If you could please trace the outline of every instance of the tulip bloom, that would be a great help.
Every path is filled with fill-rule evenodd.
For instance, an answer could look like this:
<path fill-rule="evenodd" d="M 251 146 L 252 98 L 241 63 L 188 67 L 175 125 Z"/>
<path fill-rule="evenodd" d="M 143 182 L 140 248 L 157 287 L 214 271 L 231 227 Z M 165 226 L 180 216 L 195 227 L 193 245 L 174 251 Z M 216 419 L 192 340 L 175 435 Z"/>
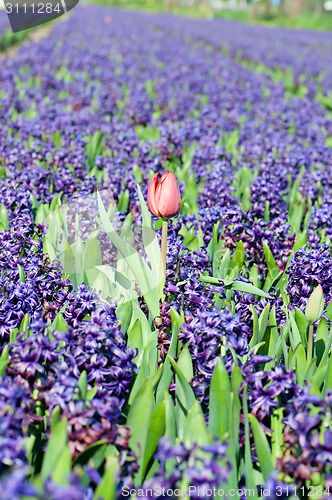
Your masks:
<path fill-rule="evenodd" d="M 152 214 L 165 220 L 175 216 L 179 213 L 181 205 L 181 197 L 179 187 L 175 175 L 171 172 L 165 172 L 158 182 L 159 174 L 157 173 L 153 176 L 149 184 L 147 201 L 149 209 Z"/>
<path fill-rule="evenodd" d="M 162 219 L 161 257 L 160 264 L 160 296 L 163 296 L 163 290 L 166 278 L 166 266 L 167 244 L 167 240 L 168 222 L 169 218 L 173 217 L 179 213 L 181 206 L 181 197 L 179 187 L 175 175 L 171 172 L 164 173 L 159 182 L 159 174 L 157 173 L 153 176 L 149 184 L 147 198 L 148 208 L 153 215 Z"/>
<path fill-rule="evenodd" d="M 309 324 L 308 346 L 307 351 L 307 371 L 311 365 L 313 350 L 314 340 L 313 336 L 314 332 L 314 323 L 320 319 L 324 310 L 324 298 L 323 289 L 320 283 L 314 290 L 311 294 L 307 302 L 305 312 L 305 316 Z"/>
<path fill-rule="evenodd" d="M 305 311 L 305 316 L 310 325 L 311 324 L 315 323 L 322 315 L 324 308 L 324 300 L 323 289 L 320 283 L 314 290 L 308 299 Z"/>

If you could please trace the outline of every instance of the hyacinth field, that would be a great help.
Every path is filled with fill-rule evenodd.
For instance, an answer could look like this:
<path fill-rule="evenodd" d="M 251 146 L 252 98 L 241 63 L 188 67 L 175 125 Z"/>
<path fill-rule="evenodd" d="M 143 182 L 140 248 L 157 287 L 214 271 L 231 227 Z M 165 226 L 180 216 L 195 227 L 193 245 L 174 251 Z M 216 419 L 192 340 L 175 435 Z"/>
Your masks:
<path fill-rule="evenodd" d="M 111 500 L 119 498 L 260 498 L 327 499 L 332 493 L 332 176 L 332 34 L 248 26 L 229 21 L 196 19 L 87 6 L 76 8 L 67 19 L 51 24 L 47 37 L 28 43 L 27 34 L 10 35 L 5 14 L 0 12 L 0 49 L 26 38 L 9 57 L 0 53 L 0 436 L 0 500 Z M 168 221 L 166 277 L 160 271 L 163 221 L 148 210 L 148 187 L 153 175 L 172 171 L 180 187 L 181 210 Z"/>

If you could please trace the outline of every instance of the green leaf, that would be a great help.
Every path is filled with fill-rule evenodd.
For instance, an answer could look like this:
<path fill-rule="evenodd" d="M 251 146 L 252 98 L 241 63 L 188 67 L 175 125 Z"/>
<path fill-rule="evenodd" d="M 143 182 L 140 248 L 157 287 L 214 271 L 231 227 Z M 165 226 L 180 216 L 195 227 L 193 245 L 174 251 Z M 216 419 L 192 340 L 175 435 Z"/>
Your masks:
<path fill-rule="evenodd" d="M 278 267 L 270 249 L 267 243 L 264 240 L 263 245 L 264 253 L 268 269 L 270 274 L 273 276 L 280 273 L 279 272 Z"/>
<path fill-rule="evenodd" d="M 210 440 L 203 412 L 201 407 L 198 401 L 196 400 L 190 409 L 188 413 L 184 430 L 184 434 L 183 439 L 187 447 L 195 443 L 201 446 L 208 444 Z"/>
<path fill-rule="evenodd" d="M 140 319 L 137 319 L 133 325 L 128 331 L 128 339 L 127 343 L 130 348 L 135 349 L 133 350 L 138 349 L 138 355 L 134 360 L 134 362 L 138 365 L 136 366 L 140 366 L 141 360 L 141 355 L 143 347 L 143 340 L 142 327 Z"/>
<path fill-rule="evenodd" d="M 98 203 L 102 224 L 106 232 L 114 245 L 128 264 L 136 279 L 148 307 L 153 317 L 153 318 L 159 315 L 159 274 L 154 274 L 140 255 L 130 244 L 125 241 L 118 235 L 110 221 L 98 191 Z"/>
<path fill-rule="evenodd" d="M 275 464 L 273 462 L 271 451 L 268 441 L 264 432 L 260 424 L 254 415 L 250 414 L 249 419 L 251 423 L 256 450 L 260 465 L 264 480 L 265 482 L 269 476 L 275 468 Z"/>
<path fill-rule="evenodd" d="M 84 271 L 87 278 L 89 284 L 92 285 L 93 282 L 97 275 L 97 266 L 102 266 L 102 253 L 98 241 L 97 237 L 92 237 L 94 238 L 89 238 L 86 244 L 85 248 L 83 262 L 84 260 Z"/>
<path fill-rule="evenodd" d="M 244 246 L 242 241 L 239 241 L 234 251 L 231 261 L 231 269 L 234 269 L 237 265 L 238 269 L 241 269 L 244 263 L 245 259 L 245 251 Z"/>
<path fill-rule="evenodd" d="M 253 335 L 251 340 L 249 344 L 251 348 L 258 344 L 259 334 L 259 322 L 257 313 L 253 305 L 251 304 L 252 317 L 253 323 Z"/>
<path fill-rule="evenodd" d="M 122 191 L 120 198 L 118 202 L 117 207 L 118 211 L 122 213 L 126 213 L 128 210 L 129 205 L 130 193 L 128 189 L 124 189 L 126 190 Z"/>
<path fill-rule="evenodd" d="M 57 256 L 54 248 L 51 242 L 47 236 L 44 237 L 43 248 L 43 253 L 48 255 L 51 261 L 51 262 L 57 258 Z"/>
<path fill-rule="evenodd" d="M 289 367 L 290 369 L 295 368 L 296 374 L 297 383 L 301 385 L 303 385 L 306 372 L 305 368 L 306 364 L 306 352 L 304 347 L 302 343 L 299 343 L 295 349 L 290 357 L 289 363 Z"/>
<path fill-rule="evenodd" d="M 181 403 L 184 408 L 188 411 L 196 399 L 194 394 L 186 378 L 172 357 L 168 355 L 168 358 L 170 361 L 177 378 L 178 383 L 182 390 L 183 396 Z M 177 386 L 177 398 L 179 395 L 179 391 Z"/>
<path fill-rule="evenodd" d="M 165 358 L 163 373 L 157 389 L 156 398 L 157 405 L 164 397 L 165 391 L 168 391 L 170 385 L 172 381 L 173 375 L 173 371 L 172 371 L 169 357 Z M 168 354 L 174 358 L 177 354 L 177 349 L 178 337 L 179 329 L 178 322 L 173 320 L 171 343 L 169 347 Z M 171 315 L 172 317 L 172 310 Z"/>
<path fill-rule="evenodd" d="M 117 317 L 120 319 L 121 323 L 121 330 L 123 334 L 126 334 L 128 329 L 131 322 L 133 311 L 132 301 L 128 301 L 123 304 L 117 307 L 116 312 Z"/>
<path fill-rule="evenodd" d="M 56 423 L 52 428 L 52 432 L 47 445 L 42 464 L 41 475 L 44 480 L 51 476 L 55 468 L 58 461 L 63 453 L 67 447 L 67 420 L 61 420 Z"/>
<path fill-rule="evenodd" d="M 328 389 L 332 390 L 332 356 L 331 356 L 328 363 L 328 367 L 326 375 L 324 384 L 323 393 L 325 394 L 327 389 Z"/>
<path fill-rule="evenodd" d="M 178 435 L 182 439 L 184 430 L 186 419 L 188 412 L 194 403 L 196 399 L 192 389 L 188 381 L 190 378 L 190 374 L 188 377 L 188 373 L 184 374 L 183 372 L 175 362 L 172 357 L 168 355 L 170 361 L 174 371 L 176 375 L 176 399 L 177 403 L 176 405 L 177 423 Z M 184 362 L 185 369 L 186 367 Z"/>
<path fill-rule="evenodd" d="M 157 276 L 159 276 L 161 253 L 156 233 L 153 227 L 152 220 L 148 208 L 146 204 L 139 185 L 137 185 L 138 193 L 142 214 L 142 220 L 143 224 L 142 228 L 143 240 L 144 248 L 147 255 L 151 264 L 151 268 L 153 273 Z"/>
<path fill-rule="evenodd" d="M 180 355 L 178 361 L 177 365 L 182 372 L 186 377 L 188 381 L 192 379 L 194 375 L 193 365 L 192 360 L 192 358 L 187 346 L 185 346 L 182 350 Z"/>
<path fill-rule="evenodd" d="M 271 427 L 273 432 L 272 435 L 272 458 L 275 463 L 277 458 L 281 458 L 282 454 L 283 442 L 284 428 L 284 424 L 282 423 L 283 413 L 283 408 L 278 408 L 274 410 L 274 411 L 271 417 Z"/>
<path fill-rule="evenodd" d="M 99 452 L 104 458 L 106 449 L 107 446 L 105 440 L 100 440 L 86 447 L 83 452 L 78 455 L 75 459 L 74 462 L 74 467 L 77 463 L 78 464 L 82 466 L 87 464 L 90 462 L 94 462 L 93 457 Z"/>
<path fill-rule="evenodd" d="M 2 229 L 8 230 L 9 228 L 9 218 L 7 209 L 5 205 L 3 204 L 1 204 L 0 211 L 0 222 L 2 226 Z"/>
<path fill-rule="evenodd" d="M 98 485 L 95 491 L 94 500 L 116 500 L 116 483 L 117 485 L 116 477 L 119 469 L 119 465 L 117 457 L 113 455 L 107 458 L 107 468 L 103 476 L 101 481 Z"/>
<path fill-rule="evenodd" d="M 78 285 L 76 277 L 76 268 L 74 255 L 71 247 L 69 243 L 65 239 L 64 244 L 65 250 L 63 255 L 61 257 L 61 261 L 63 268 L 64 273 L 68 274 L 70 276 L 74 286 L 76 288 Z"/>
<path fill-rule="evenodd" d="M 167 390 L 164 394 L 165 406 L 166 415 L 165 426 L 165 435 L 169 437 L 172 443 L 175 444 L 176 434 L 176 416 L 175 409 L 172 397 Z"/>
<path fill-rule="evenodd" d="M 6 366 L 9 364 L 10 360 L 8 359 L 9 353 L 9 346 L 10 345 L 6 344 L 3 349 L 0 358 L 0 376 L 1 376 L 5 375 L 6 371 Z"/>
<path fill-rule="evenodd" d="M 87 374 L 85 370 L 81 373 L 81 374 L 78 381 L 78 387 L 80 392 L 80 396 L 82 400 L 85 400 L 87 393 Z"/>
<path fill-rule="evenodd" d="M 254 479 L 254 472 L 252 462 L 251 450 L 250 439 L 249 420 L 248 415 L 247 390 L 247 385 L 245 385 L 243 392 L 243 413 L 244 417 L 245 437 L 245 474 L 246 488 L 250 491 L 254 492 L 253 498 L 258 498 L 257 492 L 256 483 Z"/>
<path fill-rule="evenodd" d="M 326 377 L 327 372 L 328 370 L 328 366 L 320 366 L 322 367 L 318 368 L 312 378 L 312 382 L 320 389 Z"/>
<path fill-rule="evenodd" d="M 217 278 L 224 279 L 229 275 L 231 258 L 230 255 L 230 250 L 227 248 L 220 262 L 220 264 L 217 275 Z"/>
<path fill-rule="evenodd" d="M 259 328 L 258 337 L 258 343 L 262 342 L 267 328 L 267 325 L 269 317 L 270 308 L 270 304 L 267 304 L 261 314 L 258 321 Z"/>
<path fill-rule="evenodd" d="M 318 364 L 319 364 L 322 358 L 326 348 L 329 338 L 328 340 L 329 334 L 328 325 L 326 319 L 322 317 L 317 328 L 315 338 L 314 344 L 315 354 L 317 356 Z"/>
<path fill-rule="evenodd" d="M 88 169 L 89 173 L 92 168 L 93 168 L 95 164 L 95 160 L 96 156 L 101 154 L 103 150 L 104 144 L 104 137 L 102 132 L 100 131 L 96 131 L 88 140 L 86 148 L 88 156 L 88 162 L 87 160 Z"/>
<path fill-rule="evenodd" d="M 67 332 L 68 330 L 68 325 L 65 319 L 61 313 L 58 313 L 55 318 L 51 325 L 53 330 L 58 330 L 63 332 Z"/>
<path fill-rule="evenodd" d="M 307 344 L 307 332 L 309 324 L 306 318 L 305 319 L 305 315 L 302 311 L 302 310 L 297 307 L 295 309 L 295 319 L 300 335 L 302 343 L 306 346 Z"/>
<path fill-rule="evenodd" d="M 57 131 L 55 131 L 52 136 L 52 140 L 57 149 L 60 149 L 62 146 L 62 142 L 60 133 Z"/>
<path fill-rule="evenodd" d="M 289 332 L 291 344 L 293 350 L 294 352 L 298 344 L 302 343 L 302 341 L 297 324 L 294 318 L 294 316 L 292 312 L 290 310 L 289 314 L 290 328 Z"/>
<path fill-rule="evenodd" d="M 223 280 L 216 278 L 208 276 L 201 276 L 200 279 L 203 283 L 209 283 L 216 286 L 220 286 L 224 284 L 226 289 L 230 289 L 232 290 L 239 291 L 255 295 L 267 298 L 271 298 L 269 294 L 261 290 L 250 283 L 240 281 L 231 279 L 227 279 Z"/>
<path fill-rule="evenodd" d="M 17 267 L 19 271 L 19 277 L 21 282 L 24 283 L 25 283 L 25 273 L 23 267 L 19 264 L 17 264 Z"/>
<path fill-rule="evenodd" d="M 259 289 L 253 285 L 252 284 L 240 281 L 234 281 L 230 286 L 225 284 L 225 288 L 226 288 L 230 287 L 232 290 L 244 292 L 255 295 L 267 298 L 271 298 L 270 297 L 266 292 Z"/>
<path fill-rule="evenodd" d="M 156 330 L 150 336 L 147 342 L 147 344 L 144 348 L 142 365 L 145 377 L 146 378 L 153 376 L 157 370 L 158 350 L 157 352 L 158 335 Z"/>
<path fill-rule="evenodd" d="M 226 433 L 229 432 L 230 404 L 230 399 L 231 387 L 229 377 L 221 358 L 219 358 L 213 372 L 210 387 L 209 421 L 209 431 L 215 436 L 223 441 Z"/>
<path fill-rule="evenodd" d="M 53 433 L 53 431 L 56 426 L 60 420 L 61 412 L 61 408 L 58 406 L 56 406 L 53 411 L 51 417 L 51 433 Z"/>
<path fill-rule="evenodd" d="M 69 449 L 68 445 L 62 452 L 56 464 L 52 474 L 52 478 L 55 484 L 64 485 L 69 484 L 69 475 L 71 472 L 71 468 L 72 464 L 70 447 Z"/>
<path fill-rule="evenodd" d="M 61 205 L 61 197 L 63 193 L 61 190 L 61 192 L 57 194 L 57 195 L 53 197 L 49 208 L 49 211 L 52 212 L 59 208 Z"/>
<path fill-rule="evenodd" d="M 28 330 L 29 322 L 30 322 L 29 315 L 30 314 L 26 313 L 23 318 L 20 325 L 19 330 L 21 332 L 26 332 Z"/>
<path fill-rule="evenodd" d="M 154 405 L 152 384 L 151 379 L 147 379 L 143 384 L 137 393 L 128 413 L 127 424 L 132 430 L 132 435 L 129 442 L 130 446 L 138 456 L 141 452 L 144 453 L 148 431 L 147 422 L 149 421 Z"/>
<path fill-rule="evenodd" d="M 146 445 L 144 451 L 142 465 L 138 474 L 138 484 L 141 485 L 145 477 L 150 463 L 157 448 L 158 442 L 160 438 L 164 435 L 165 429 L 165 414 L 166 410 L 165 401 L 162 401 L 155 409 L 152 414 L 148 425 Z"/>

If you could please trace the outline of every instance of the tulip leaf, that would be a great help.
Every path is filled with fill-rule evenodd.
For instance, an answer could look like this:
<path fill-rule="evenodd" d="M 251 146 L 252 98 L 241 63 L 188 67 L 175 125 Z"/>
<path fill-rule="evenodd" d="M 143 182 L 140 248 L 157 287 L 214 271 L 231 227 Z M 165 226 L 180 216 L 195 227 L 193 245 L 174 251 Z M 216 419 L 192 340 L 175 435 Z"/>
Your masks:
<path fill-rule="evenodd" d="M 115 230 L 107 214 L 101 198 L 98 191 L 98 203 L 102 224 L 105 230 L 112 242 L 129 266 L 135 277 L 145 300 L 148 307 L 154 318 L 159 315 L 159 291 L 158 275 L 153 274 L 147 264 L 133 247 L 119 236 Z"/>
<path fill-rule="evenodd" d="M 142 229 L 143 237 L 144 248 L 147 255 L 151 264 L 152 272 L 157 276 L 159 276 L 161 253 L 156 233 L 154 230 L 150 214 L 139 185 L 137 185 L 139 199 L 142 212 L 143 225 Z"/>

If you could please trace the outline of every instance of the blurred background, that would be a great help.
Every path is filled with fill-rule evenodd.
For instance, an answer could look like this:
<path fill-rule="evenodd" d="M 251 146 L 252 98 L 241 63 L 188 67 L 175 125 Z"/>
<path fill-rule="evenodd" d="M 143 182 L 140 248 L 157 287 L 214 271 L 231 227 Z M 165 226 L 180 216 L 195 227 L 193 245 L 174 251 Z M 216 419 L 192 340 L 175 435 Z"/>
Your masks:
<path fill-rule="evenodd" d="M 162 11 L 198 17 L 223 18 L 260 24 L 326 30 L 332 30 L 332 0 L 80 0 L 80 4 L 98 3 L 112 7 L 119 7 L 152 11 Z M 4 10 L 4 0 L 0 0 L 0 10 Z"/>
<path fill-rule="evenodd" d="M 302 28 L 309 28 L 327 30 L 332 30 L 332 0 L 94 0 L 97 2 L 112 6 L 118 6 L 148 10 L 165 11 L 194 16 L 199 16 L 218 17 L 232 19 L 241 21 Z"/>

